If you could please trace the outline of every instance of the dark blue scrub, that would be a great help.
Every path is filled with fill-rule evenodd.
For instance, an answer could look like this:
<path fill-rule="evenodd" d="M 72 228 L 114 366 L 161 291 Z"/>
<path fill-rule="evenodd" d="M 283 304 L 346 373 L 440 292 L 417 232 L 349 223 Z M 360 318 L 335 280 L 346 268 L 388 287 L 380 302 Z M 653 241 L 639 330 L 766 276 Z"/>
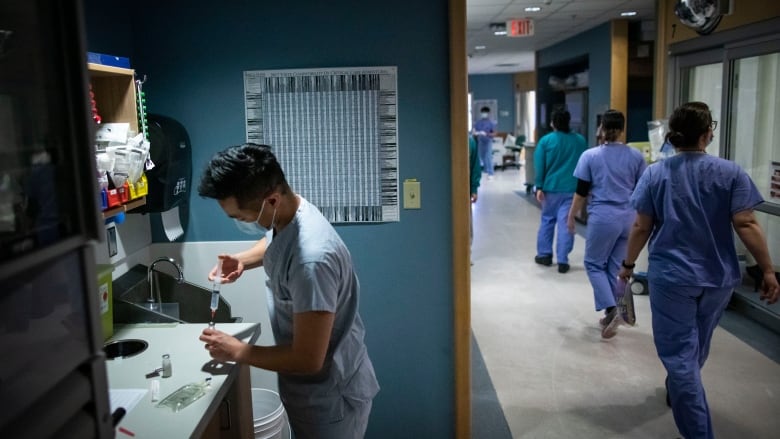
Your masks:
<path fill-rule="evenodd" d="M 639 182 L 631 198 L 632 206 L 640 213 L 653 218 L 653 228 L 649 244 L 648 273 L 654 340 L 658 354 L 669 375 L 669 391 L 675 422 L 684 438 L 713 438 L 712 424 L 700 373 L 708 355 L 712 334 L 729 300 L 734 287 L 742 282 L 735 248 L 732 218 L 735 213 L 752 209 L 764 200 L 747 174 L 734 162 L 695 152 L 681 152 L 676 155 L 648 167 Z"/>

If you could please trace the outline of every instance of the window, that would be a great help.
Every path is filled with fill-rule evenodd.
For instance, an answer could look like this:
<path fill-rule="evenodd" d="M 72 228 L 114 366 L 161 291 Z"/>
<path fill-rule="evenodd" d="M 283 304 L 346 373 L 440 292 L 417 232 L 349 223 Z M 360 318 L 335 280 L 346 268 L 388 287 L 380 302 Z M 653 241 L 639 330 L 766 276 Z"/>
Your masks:
<path fill-rule="evenodd" d="M 773 176 L 776 187 L 780 187 L 780 176 L 773 175 L 780 172 L 780 52 L 736 59 L 733 63 L 732 74 L 732 96 L 730 119 L 731 128 L 730 133 L 731 158 L 747 171 L 767 201 L 780 204 L 780 190 L 772 190 Z"/>
<path fill-rule="evenodd" d="M 686 69 L 683 73 L 683 79 L 682 102 L 700 101 L 706 103 L 709 107 L 712 114 L 713 120 L 720 120 L 722 93 L 723 63 L 719 62 L 717 63 L 694 66 Z M 720 139 L 719 133 L 716 132 L 713 141 L 707 148 L 707 153 L 716 156 L 721 156 Z"/>

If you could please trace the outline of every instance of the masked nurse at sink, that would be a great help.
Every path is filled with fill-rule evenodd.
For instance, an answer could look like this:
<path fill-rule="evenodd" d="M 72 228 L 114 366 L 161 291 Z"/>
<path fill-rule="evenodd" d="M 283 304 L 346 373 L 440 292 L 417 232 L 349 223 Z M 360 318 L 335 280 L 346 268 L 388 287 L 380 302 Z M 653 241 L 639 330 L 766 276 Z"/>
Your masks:
<path fill-rule="evenodd" d="M 267 279 L 270 319 L 276 346 L 250 345 L 217 330 L 205 329 L 200 337 L 212 357 L 219 361 L 233 361 L 277 372 L 280 394 L 296 438 L 362 438 L 365 433 L 373 398 L 380 389 L 364 342 L 365 330 L 358 311 L 359 285 L 349 251 L 335 230 L 318 209 L 293 191 L 270 147 L 263 145 L 246 144 L 227 148 L 212 157 L 200 181 L 199 195 L 216 200 L 227 215 L 237 221 L 240 228 L 259 236 L 257 243 L 243 252 L 231 255 L 219 255 L 222 265 L 222 283 L 234 282 L 248 269 L 263 266 Z M 217 271 L 216 266 L 209 276 L 212 281 Z"/>

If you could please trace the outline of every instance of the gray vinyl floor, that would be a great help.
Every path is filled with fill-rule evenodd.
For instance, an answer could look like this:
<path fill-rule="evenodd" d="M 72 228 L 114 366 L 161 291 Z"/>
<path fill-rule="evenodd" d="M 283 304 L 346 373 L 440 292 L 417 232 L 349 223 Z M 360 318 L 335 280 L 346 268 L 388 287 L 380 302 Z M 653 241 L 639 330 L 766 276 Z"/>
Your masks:
<path fill-rule="evenodd" d="M 559 274 L 555 266 L 543 267 L 534 263 L 536 233 L 539 222 L 539 209 L 525 193 L 525 175 L 522 169 L 497 170 L 494 180 L 483 178 L 478 201 L 473 207 L 474 237 L 472 248 L 472 327 L 476 359 L 475 382 L 488 390 L 475 394 L 474 405 L 483 407 L 492 390 L 504 415 L 489 420 L 492 429 L 478 418 L 488 416 L 477 406 L 474 410 L 474 438 L 662 438 L 678 438 L 671 412 L 664 403 L 664 370 L 656 356 L 652 340 L 648 296 L 636 296 L 637 323 L 635 327 L 621 327 L 617 336 L 607 341 L 600 339 L 599 314 L 594 310 L 592 292 L 582 264 L 584 240 L 579 234 L 570 258 L 572 266 L 570 273 Z M 714 333 L 710 357 L 702 372 L 717 438 L 756 439 L 780 438 L 780 364 L 720 327 Z M 479 366 L 489 375 L 480 375 Z"/>

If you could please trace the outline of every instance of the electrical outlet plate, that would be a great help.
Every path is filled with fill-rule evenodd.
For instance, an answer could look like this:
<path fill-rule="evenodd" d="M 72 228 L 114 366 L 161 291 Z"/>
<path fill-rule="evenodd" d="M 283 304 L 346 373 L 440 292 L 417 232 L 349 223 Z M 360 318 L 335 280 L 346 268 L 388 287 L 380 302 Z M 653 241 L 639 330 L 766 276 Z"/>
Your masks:
<path fill-rule="evenodd" d="M 415 179 L 408 179 L 404 181 L 403 188 L 404 209 L 421 209 L 420 182 Z"/>

